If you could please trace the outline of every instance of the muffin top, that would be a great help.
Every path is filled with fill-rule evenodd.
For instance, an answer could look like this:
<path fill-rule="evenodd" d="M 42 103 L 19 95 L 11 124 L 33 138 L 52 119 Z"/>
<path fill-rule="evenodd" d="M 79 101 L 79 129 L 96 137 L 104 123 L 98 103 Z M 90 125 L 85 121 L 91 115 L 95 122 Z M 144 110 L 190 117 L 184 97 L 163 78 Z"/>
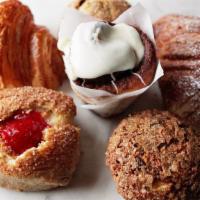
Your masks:
<path fill-rule="evenodd" d="M 95 17 L 102 20 L 111 22 L 114 20 L 121 14 L 130 7 L 129 3 L 127 1 L 123 0 L 74 0 L 71 4 L 70 6 L 79 10 L 85 13 Z"/>

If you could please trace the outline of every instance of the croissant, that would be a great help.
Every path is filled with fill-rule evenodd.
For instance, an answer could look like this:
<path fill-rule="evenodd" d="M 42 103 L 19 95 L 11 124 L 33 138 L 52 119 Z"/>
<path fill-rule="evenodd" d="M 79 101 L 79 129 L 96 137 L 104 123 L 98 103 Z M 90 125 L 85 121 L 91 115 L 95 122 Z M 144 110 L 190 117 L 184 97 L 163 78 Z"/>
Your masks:
<path fill-rule="evenodd" d="M 167 108 L 176 114 L 181 117 L 188 123 L 192 125 L 199 130 L 200 126 L 200 17 L 193 17 L 177 15 L 170 15 L 162 18 L 157 21 L 154 25 L 155 34 L 157 45 L 157 56 L 161 59 L 161 63 L 164 69 L 165 73 L 164 77 L 160 81 L 160 85 L 163 97 Z"/>
<path fill-rule="evenodd" d="M 39 86 L 55 89 L 59 87 L 65 78 L 64 65 L 61 52 L 57 48 L 57 43 L 55 39 L 44 27 L 41 27 L 34 24 L 33 16 L 29 8 L 23 5 L 19 1 L 15 0 L 9 0 L 0 3 L 0 88 L 14 87 L 18 87 L 26 85 Z"/>

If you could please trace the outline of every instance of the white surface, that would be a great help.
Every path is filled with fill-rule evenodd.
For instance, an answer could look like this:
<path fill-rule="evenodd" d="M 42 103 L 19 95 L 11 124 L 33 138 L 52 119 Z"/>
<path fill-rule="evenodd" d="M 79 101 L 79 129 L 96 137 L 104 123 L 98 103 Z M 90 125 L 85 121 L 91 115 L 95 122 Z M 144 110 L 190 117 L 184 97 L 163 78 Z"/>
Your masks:
<path fill-rule="evenodd" d="M 104 155 L 107 143 L 107 140 L 109 136 L 116 124 L 123 116 L 117 117 L 114 119 L 103 119 L 88 111 L 78 108 L 78 114 L 76 120 L 77 124 L 81 127 L 82 131 L 81 135 L 82 151 L 82 156 L 80 164 L 76 174 L 72 181 L 71 185 L 68 188 L 55 190 L 47 192 L 33 193 L 23 193 L 2 189 L 0 189 L 0 200 L 8 199 L 9 200 L 119 200 L 123 199 L 117 194 L 109 172 L 104 163 Z M 57 28 L 66 4 L 67 0 L 21 0 L 30 6 L 35 16 L 37 24 L 46 25 L 56 36 L 57 32 Z M 182 12 L 188 14 L 198 14 L 200 10 L 200 0 L 169 0 L 165 1 L 159 0 L 140 0 L 148 10 L 151 15 L 152 19 L 155 19 L 164 13 L 177 12 Z M 129 110 L 129 112 L 143 109 L 151 107 L 159 107 L 161 106 L 157 85 L 154 85 L 154 87 L 141 97 L 137 101 Z M 68 83 L 64 83 L 63 90 L 73 96 Z M 77 106 L 79 105 L 79 100 L 75 99 Z"/>

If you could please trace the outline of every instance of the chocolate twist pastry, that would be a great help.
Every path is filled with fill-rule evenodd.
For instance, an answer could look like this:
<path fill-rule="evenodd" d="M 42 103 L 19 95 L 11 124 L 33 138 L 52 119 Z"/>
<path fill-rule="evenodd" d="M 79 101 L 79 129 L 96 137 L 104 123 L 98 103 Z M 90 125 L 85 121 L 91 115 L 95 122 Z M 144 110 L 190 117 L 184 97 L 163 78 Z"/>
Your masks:
<path fill-rule="evenodd" d="M 157 45 L 157 54 L 160 59 L 165 72 L 165 76 L 160 80 L 160 85 L 162 93 L 166 106 L 168 109 L 182 118 L 188 123 L 199 129 L 200 127 L 200 17 L 195 17 L 176 15 L 170 15 L 162 18 L 157 21 L 154 25 L 155 34 Z"/>
<path fill-rule="evenodd" d="M 55 89 L 59 87 L 65 78 L 64 65 L 61 52 L 56 47 L 57 42 L 49 32 L 43 27 L 35 26 L 33 17 L 29 8 L 23 5 L 17 0 L 9 0 L 0 3 L 0 88 L 25 86 L 23 85 L 41 86 Z"/>

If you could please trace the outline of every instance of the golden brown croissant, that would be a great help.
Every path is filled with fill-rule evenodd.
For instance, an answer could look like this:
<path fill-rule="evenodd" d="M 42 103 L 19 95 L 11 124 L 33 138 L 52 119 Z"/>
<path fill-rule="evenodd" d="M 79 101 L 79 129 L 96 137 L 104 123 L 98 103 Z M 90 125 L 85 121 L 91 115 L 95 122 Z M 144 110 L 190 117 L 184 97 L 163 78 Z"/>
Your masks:
<path fill-rule="evenodd" d="M 41 86 L 54 89 L 61 85 L 61 84 L 65 78 L 64 65 L 61 52 L 57 48 L 56 41 L 50 33 L 43 27 L 36 26 L 33 21 L 33 17 L 29 8 L 23 5 L 17 0 L 8 0 L 0 3 L 0 88 L 9 87 L 15 87 L 27 85 L 37 86 Z"/>
<path fill-rule="evenodd" d="M 162 18 L 156 22 L 154 26 L 157 45 L 157 53 L 165 72 L 164 77 L 160 80 L 160 85 L 165 103 L 168 109 L 175 113 L 197 128 L 200 128 L 200 17 L 194 17 L 175 15 L 170 15 Z"/>

